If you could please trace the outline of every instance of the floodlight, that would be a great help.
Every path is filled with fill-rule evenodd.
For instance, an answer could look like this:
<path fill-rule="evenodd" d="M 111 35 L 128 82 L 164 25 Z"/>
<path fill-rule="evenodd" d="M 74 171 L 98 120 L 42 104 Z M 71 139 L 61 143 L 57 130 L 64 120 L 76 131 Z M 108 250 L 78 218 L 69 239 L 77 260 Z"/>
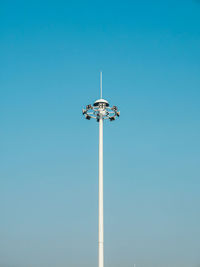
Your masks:
<path fill-rule="evenodd" d="M 114 115 L 113 117 L 108 118 L 110 119 L 110 121 L 114 121 L 115 119 Z"/>
<path fill-rule="evenodd" d="M 86 106 L 86 110 L 88 110 L 92 109 L 92 108 L 91 104 L 90 104 Z"/>
<path fill-rule="evenodd" d="M 91 118 L 87 113 L 85 117 L 87 120 L 90 120 Z"/>

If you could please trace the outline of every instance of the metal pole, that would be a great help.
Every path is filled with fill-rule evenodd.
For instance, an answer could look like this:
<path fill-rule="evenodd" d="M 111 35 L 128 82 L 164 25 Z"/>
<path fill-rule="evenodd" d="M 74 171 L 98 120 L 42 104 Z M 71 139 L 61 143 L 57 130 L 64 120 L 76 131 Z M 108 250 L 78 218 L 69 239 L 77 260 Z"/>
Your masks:
<path fill-rule="evenodd" d="M 99 267 L 104 267 L 104 231 L 103 212 L 103 118 L 101 114 L 100 113 L 99 126 Z"/>
<path fill-rule="evenodd" d="M 103 209 L 103 123 L 104 119 L 108 119 L 113 122 L 116 118 L 120 116 L 120 112 L 119 112 L 117 107 L 116 106 L 110 107 L 108 101 L 104 99 L 102 99 L 102 72 L 100 72 L 100 96 L 101 98 L 95 101 L 93 105 L 88 105 L 87 104 L 86 109 L 81 110 L 86 119 L 89 120 L 92 118 L 99 122 L 99 205 L 98 232 L 98 267 L 104 267 L 104 221 L 103 216 L 104 218 Z"/>

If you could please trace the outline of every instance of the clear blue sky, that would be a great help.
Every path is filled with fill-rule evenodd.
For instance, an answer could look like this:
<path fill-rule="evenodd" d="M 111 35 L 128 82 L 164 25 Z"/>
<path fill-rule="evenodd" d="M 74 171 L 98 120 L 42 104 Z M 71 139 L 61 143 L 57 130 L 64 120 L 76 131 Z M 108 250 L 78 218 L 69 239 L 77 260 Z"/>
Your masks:
<path fill-rule="evenodd" d="M 87 121 L 82 118 L 81 108 L 99 98 L 99 71 L 103 70 L 103 96 L 112 104 L 119 106 L 121 113 L 120 119 L 112 123 L 105 123 L 104 140 L 105 163 L 104 167 L 105 205 L 105 267 L 132 267 L 135 262 L 137 267 L 195 267 L 200 266 L 200 123 L 200 2 L 196 0 L 169 1 L 43 1 L 1 1 L 0 12 L 0 193 L 0 267 L 97 267 L 97 258 L 98 156 L 98 124 L 94 121 Z"/>

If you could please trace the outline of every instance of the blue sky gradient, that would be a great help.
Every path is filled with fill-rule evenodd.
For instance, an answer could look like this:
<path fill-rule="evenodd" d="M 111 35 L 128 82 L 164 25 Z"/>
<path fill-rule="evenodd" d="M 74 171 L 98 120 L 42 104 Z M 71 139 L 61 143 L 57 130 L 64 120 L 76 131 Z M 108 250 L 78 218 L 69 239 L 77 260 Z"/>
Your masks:
<path fill-rule="evenodd" d="M 86 104 L 93 103 L 99 96 L 99 71 L 103 70 L 103 96 L 113 105 L 119 106 L 121 113 L 120 119 L 112 123 L 105 122 L 104 133 L 105 239 L 105 266 L 110 267 L 138 267 L 196 267 L 200 266 L 200 214 L 199 210 L 200 200 L 200 103 L 200 2 L 191 0 L 177 1 L 60 1 L 1 1 L 0 22 L 0 122 L 1 126 L 0 135 L 0 209 L 1 213 L 0 226 L 0 267 L 75 267 L 79 266 L 92 267 L 97 266 L 98 186 L 98 124 L 94 121 L 85 121 L 80 111 Z"/>

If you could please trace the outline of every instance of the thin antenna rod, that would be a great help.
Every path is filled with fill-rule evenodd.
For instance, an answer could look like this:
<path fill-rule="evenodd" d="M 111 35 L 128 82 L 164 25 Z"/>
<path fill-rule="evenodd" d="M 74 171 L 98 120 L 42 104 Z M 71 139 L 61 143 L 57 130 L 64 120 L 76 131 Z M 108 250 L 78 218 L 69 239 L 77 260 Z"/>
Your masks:
<path fill-rule="evenodd" d="M 100 73 L 100 97 L 102 100 L 102 70 Z"/>

